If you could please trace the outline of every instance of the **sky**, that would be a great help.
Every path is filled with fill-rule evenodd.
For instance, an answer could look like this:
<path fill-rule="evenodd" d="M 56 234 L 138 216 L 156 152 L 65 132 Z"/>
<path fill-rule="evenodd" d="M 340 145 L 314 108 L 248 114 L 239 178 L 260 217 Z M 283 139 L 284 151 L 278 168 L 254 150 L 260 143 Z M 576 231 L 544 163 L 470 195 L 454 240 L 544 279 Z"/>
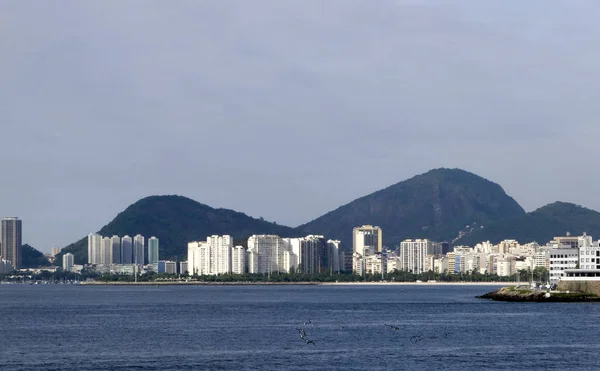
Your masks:
<path fill-rule="evenodd" d="M 436 167 L 463 168 L 501 184 L 528 212 L 558 199 L 600 210 L 600 198 L 596 197 L 600 174 L 595 139 L 600 137 L 600 23 L 600 2 L 593 0 L 468 1 L 462 0 L 333 0 L 93 1 L 65 0 L 50 2 L 21 0 L 0 2 L 0 215 L 23 218 L 23 241 L 46 253 L 53 246 L 62 247 L 102 227 L 137 199 L 156 194 L 180 194 L 214 207 L 228 208 L 294 227 L 360 197 Z"/>

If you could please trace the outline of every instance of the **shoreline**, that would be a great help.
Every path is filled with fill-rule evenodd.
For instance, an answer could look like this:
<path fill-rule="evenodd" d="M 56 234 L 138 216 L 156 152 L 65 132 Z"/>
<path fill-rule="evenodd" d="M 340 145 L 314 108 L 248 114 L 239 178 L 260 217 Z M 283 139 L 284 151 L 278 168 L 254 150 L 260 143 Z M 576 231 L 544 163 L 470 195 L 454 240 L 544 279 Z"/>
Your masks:
<path fill-rule="evenodd" d="M 494 286 L 513 285 L 517 282 L 118 282 L 106 282 L 95 281 L 91 282 L 81 282 L 80 285 L 87 285 L 96 286 L 100 285 L 117 286 L 127 285 L 146 286 L 238 286 L 261 285 L 265 286 L 272 285 L 280 286 L 281 285 L 310 285 L 333 286 L 342 286 L 346 285 L 359 286 L 386 286 L 390 285 L 403 286 Z"/>

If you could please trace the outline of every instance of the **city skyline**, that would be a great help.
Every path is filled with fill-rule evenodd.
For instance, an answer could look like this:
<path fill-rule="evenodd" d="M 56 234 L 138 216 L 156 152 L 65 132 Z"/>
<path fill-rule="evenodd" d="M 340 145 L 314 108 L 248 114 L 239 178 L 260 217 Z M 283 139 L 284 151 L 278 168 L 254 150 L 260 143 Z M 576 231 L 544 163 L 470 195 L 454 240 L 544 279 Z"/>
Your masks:
<path fill-rule="evenodd" d="M 21 153 L 0 167 L 20 182 L 7 183 L 0 199 L 3 215 L 19 215 L 28 222 L 27 243 L 46 251 L 52 246 L 65 246 L 106 224 L 126 206 L 151 194 L 181 194 L 212 206 L 232 209 L 294 227 L 356 198 L 435 167 L 461 167 L 499 183 L 529 211 L 559 199 L 600 210 L 594 186 L 599 179 L 593 146 L 582 146 L 573 152 L 555 151 L 560 145 L 599 135 L 595 82 L 600 54 L 592 43 L 600 33 L 600 27 L 592 15 L 600 12 L 600 3 L 559 1 L 548 7 L 545 1 L 517 2 L 432 1 L 425 4 L 384 0 L 371 4 L 334 0 L 326 4 L 293 0 L 280 4 L 259 0 L 251 2 L 235 1 L 227 6 L 219 2 L 169 3 L 150 1 L 143 7 L 127 4 L 61 2 L 49 9 L 39 2 L 1 2 L 4 30 L 0 45 L 5 52 L 0 62 L 1 89 L 6 153 Z M 92 181 L 100 173 L 128 174 L 136 183 L 114 182 L 108 186 Z M 206 153 L 220 153 L 219 162 L 208 156 L 196 156 L 199 138 L 221 138 L 203 142 Z M 111 144 L 115 151 L 89 151 L 89 139 Z M 137 138 L 143 147 L 162 150 L 129 151 L 130 138 Z M 223 142 L 234 148 L 252 148 L 239 157 L 236 151 L 223 152 Z M 374 143 L 367 151 L 356 148 L 367 139 Z M 357 169 L 369 168 L 369 176 L 357 178 Z M 320 151 L 294 151 L 309 144 Z M 578 173 L 577 182 L 559 174 Z M 81 205 L 95 212 L 82 214 Z M 106 60 L 107 44 L 112 58 Z"/>

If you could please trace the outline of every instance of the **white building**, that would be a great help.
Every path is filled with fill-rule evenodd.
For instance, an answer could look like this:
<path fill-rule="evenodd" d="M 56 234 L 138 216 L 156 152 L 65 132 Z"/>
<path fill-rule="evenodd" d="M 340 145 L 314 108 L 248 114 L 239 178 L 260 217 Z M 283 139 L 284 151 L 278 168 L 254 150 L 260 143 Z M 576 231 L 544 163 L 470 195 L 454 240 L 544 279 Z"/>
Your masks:
<path fill-rule="evenodd" d="M 207 238 L 207 242 L 210 250 L 211 266 L 212 274 L 227 274 L 231 273 L 233 240 L 231 236 L 227 235 L 220 236 L 214 235 Z"/>
<path fill-rule="evenodd" d="M 101 255 L 101 259 L 100 264 L 103 265 L 108 265 L 112 264 L 112 253 L 111 255 L 112 247 L 112 242 L 110 237 L 104 237 L 103 239 L 102 237 Z"/>
<path fill-rule="evenodd" d="M 385 254 L 378 253 L 364 257 L 364 268 L 366 273 L 373 274 L 385 274 L 388 272 L 387 267 L 387 260 Z"/>
<path fill-rule="evenodd" d="M 419 274 L 424 272 L 427 258 L 428 255 L 442 254 L 439 245 L 434 244 L 432 241 L 425 239 L 409 240 L 401 241 L 400 248 L 401 270 Z"/>
<path fill-rule="evenodd" d="M 74 262 L 74 255 L 70 253 L 67 253 L 63 255 L 63 261 L 62 263 L 64 272 L 65 271 L 69 271 L 69 272 L 73 270 Z"/>
<path fill-rule="evenodd" d="M 133 262 L 133 244 L 132 239 L 130 236 L 126 235 L 121 238 L 121 260 L 122 264 L 132 264 Z"/>
<path fill-rule="evenodd" d="M 191 275 L 206 275 L 213 274 L 211 270 L 210 253 L 207 241 L 199 241 L 197 242 L 192 242 L 188 243 L 188 253 L 187 257 L 188 265 L 188 269 Z"/>
<path fill-rule="evenodd" d="M 134 237 L 133 242 L 133 264 L 140 265 L 144 265 L 145 261 L 145 256 L 144 252 L 145 244 L 145 239 L 143 235 L 138 234 Z"/>
<path fill-rule="evenodd" d="M 579 269 L 591 270 L 600 269 L 600 248 L 597 243 L 595 244 L 588 244 L 586 243 L 579 247 Z"/>
<path fill-rule="evenodd" d="M 549 264 L 550 282 L 553 283 L 559 282 L 560 278 L 564 276 L 564 270 L 569 269 L 575 269 L 579 262 L 579 248 L 555 248 L 549 250 L 550 260 Z"/>
<path fill-rule="evenodd" d="M 512 276 L 515 272 L 515 261 L 514 257 L 510 256 L 499 256 L 496 262 L 496 274 L 501 277 L 507 277 Z"/>
<path fill-rule="evenodd" d="M 102 236 L 96 233 L 92 233 L 88 235 L 88 264 L 93 265 L 102 264 Z"/>
<path fill-rule="evenodd" d="M 282 239 L 276 235 L 253 235 L 248 240 L 248 249 L 247 253 L 248 271 L 250 273 L 263 273 L 284 272 L 286 264 L 285 264 L 284 260 L 287 254 L 285 255 L 286 247 Z"/>
<path fill-rule="evenodd" d="M 207 238 L 207 241 L 192 242 L 188 243 L 188 267 L 190 274 L 207 275 L 228 274 L 232 272 L 232 245 L 233 241 L 231 236 L 226 235 L 222 236 L 214 235 Z"/>
<path fill-rule="evenodd" d="M 232 259 L 231 268 L 231 272 L 235 274 L 244 274 L 246 271 L 246 249 L 242 246 L 236 246 L 232 248 L 232 253 L 231 255 Z"/>

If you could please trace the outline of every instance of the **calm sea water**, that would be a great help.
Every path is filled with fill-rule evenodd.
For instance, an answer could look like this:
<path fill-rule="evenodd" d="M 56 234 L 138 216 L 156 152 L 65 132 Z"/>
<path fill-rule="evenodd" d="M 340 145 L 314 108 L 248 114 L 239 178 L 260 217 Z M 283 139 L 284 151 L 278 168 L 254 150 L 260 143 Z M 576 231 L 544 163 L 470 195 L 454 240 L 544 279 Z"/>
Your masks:
<path fill-rule="evenodd" d="M 0 370 L 361 370 L 461 370 L 600 369 L 600 305 L 592 303 L 509 303 L 485 301 L 473 297 L 494 289 L 489 286 L 258 286 L 135 287 L 44 285 L 1 285 L 0 290 Z M 295 327 L 303 327 L 315 344 L 305 344 Z M 385 324 L 397 326 L 401 330 L 394 330 Z M 314 325 L 302 325 L 310 319 Z"/>

